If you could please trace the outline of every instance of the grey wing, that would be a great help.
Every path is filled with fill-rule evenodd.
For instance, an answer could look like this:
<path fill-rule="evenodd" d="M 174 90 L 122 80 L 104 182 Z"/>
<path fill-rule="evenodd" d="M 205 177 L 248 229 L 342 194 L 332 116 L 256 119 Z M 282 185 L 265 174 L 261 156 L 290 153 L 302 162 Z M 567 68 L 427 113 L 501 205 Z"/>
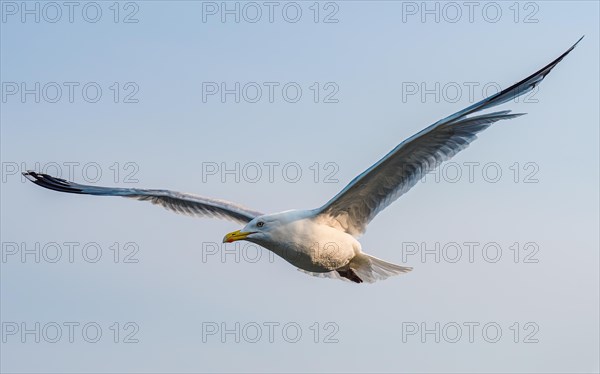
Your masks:
<path fill-rule="evenodd" d="M 189 215 L 221 218 L 245 224 L 263 213 L 247 209 L 227 201 L 207 198 L 191 194 L 165 190 L 102 187 L 98 186 L 82 185 L 44 174 L 28 171 L 22 174 L 32 182 L 42 187 L 56 191 L 79 194 L 106 196 L 119 196 L 152 202 L 175 212 Z"/>
<path fill-rule="evenodd" d="M 353 235 L 358 235 L 364 232 L 368 223 L 382 210 L 413 187 L 425 175 L 467 147 L 477 138 L 477 134 L 499 120 L 511 119 L 523 114 L 511 114 L 509 110 L 469 117 L 468 115 L 496 106 L 533 90 L 562 59 L 576 47 L 580 40 L 552 62 L 532 75 L 504 90 L 437 122 L 404 141 L 375 164 L 354 179 L 339 193 L 322 207 L 315 210 L 316 217 L 323 222 Z"/>

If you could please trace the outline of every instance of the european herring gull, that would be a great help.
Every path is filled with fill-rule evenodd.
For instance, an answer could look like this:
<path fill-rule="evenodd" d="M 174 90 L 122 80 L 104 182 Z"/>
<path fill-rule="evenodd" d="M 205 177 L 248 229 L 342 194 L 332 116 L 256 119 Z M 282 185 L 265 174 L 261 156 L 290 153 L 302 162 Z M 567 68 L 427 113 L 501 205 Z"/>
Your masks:
<path fill-rule="evenodd" d="M 477 134 L 497 121 L 515 118 L 524 115 L 506 110 L 483 114 L 479 112 L 507 102 L 534 89 L 559 62 L 576 47 L 580 40 L 549 64 L 523 80 L 458 112 L 438 121 L 402 142 L 381 159 L 355 178 L 340 192 L 320 208 L 309 210 L 294 210 L 271 214 L 266 214 L 226 201 L 166 190 L 103 187 L 82 185 L 33 171 L 22 173 L 30 180 L 37 185 L 60 192 L 106 196 L 119 196 L 151 202 L 176 212 L 190 215 L 228 219 L 246 225 L 241 229 L 227 234 L 222 241 L 226 243 L 242 240 L 253 242 L 273 252 L 304 272 L 312 275 L 347 280 L 357 283 L 372 282 L 411 271 L 412 268 L 393 264 L 364 253 L 357 237 L 364 233 L 367 226 L 376 215 L 409 190 L 425 175 L 467 147 L 477 138 Z"/>

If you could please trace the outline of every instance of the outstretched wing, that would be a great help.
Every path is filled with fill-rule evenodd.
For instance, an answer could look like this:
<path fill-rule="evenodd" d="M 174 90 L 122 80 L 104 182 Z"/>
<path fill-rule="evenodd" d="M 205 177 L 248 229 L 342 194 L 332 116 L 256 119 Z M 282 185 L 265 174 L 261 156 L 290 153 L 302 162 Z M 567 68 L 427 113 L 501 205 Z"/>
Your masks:
<path fill-rule="evenodd" d="M 124 188 L 118 188 L 83 185 L 50 176 L 46 174 L 37 173 L 32 171 L 28 171 L 22 174 L 32 182 L 42 187 L 61 192 L 105 196 L 118 196 L 148 201 L 175 212 L 189 215 L 220 218 L 226 219 L 241 223 L 246 223 L 263 213 L 250 210 L 227 201 L 208 198 L 190 194 L 166 190 L 159 190 Z"/>
<path fill-rule="evenodd" d="M 367 225 L 377 214 L 410 189 L 426 174 L 464 149 L 477 138 L 476 134 L 484 130 L 497 121 L 514 118 L 523 114 L 510 114 L 510 111 L 502 111 L 471 117 L 466 116 L 504 103 L 533 90 L 558 63 L 576 47 L 580 40 L 552 62 L 537 72 L 508 88 L 437 122 L 404 141 L 375 164 L 354 179 L 339 193 L 322 207 L 315 210 L 316 218 L 332 226 L 354 235 L 363 233 Z"/>

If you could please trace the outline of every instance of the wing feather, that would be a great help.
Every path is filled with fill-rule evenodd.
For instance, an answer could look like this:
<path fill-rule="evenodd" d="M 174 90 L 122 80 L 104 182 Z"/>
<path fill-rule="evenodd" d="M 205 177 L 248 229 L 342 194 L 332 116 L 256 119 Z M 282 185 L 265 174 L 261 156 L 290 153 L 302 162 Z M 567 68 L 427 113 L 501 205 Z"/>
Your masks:
<path fill-rule="evenodd" d="M 248 209 L 227 201 L 208 198 L 196 195 L 166 190 L 160 190 L 104 187 L 79 184 L 45 174 L 28 171 L 22 174 L 32 182 L 42 187 L 61 192 L 105 196 L 118 196 L 150 202 L 175 212 L 188 215 L 197 216 L 220 218 L 242 223 L 246 223 L 263 213 Z"/>
<path fill-rule="evenodd" d="M 574 49 L 580 39 L 574 45 L 549 64 L 535 73 L 504 90 L 466 108 L 435 123 L 404 141 L 375 164 L 354 179 L 339 193 L 324 205 L 314 211 L 316 219 L 353 235 L 363 234 L 366 229 L 367 224 L 382 210 L 409 190 L 429 172 L 467 147 L 477 138 L 477 134 L 497 121 L 515 118 L 523 114 L 512 114 L 507 110 L 467 118 L 471 114 L 502 104 L 533 90 L 562 59 Z"/>

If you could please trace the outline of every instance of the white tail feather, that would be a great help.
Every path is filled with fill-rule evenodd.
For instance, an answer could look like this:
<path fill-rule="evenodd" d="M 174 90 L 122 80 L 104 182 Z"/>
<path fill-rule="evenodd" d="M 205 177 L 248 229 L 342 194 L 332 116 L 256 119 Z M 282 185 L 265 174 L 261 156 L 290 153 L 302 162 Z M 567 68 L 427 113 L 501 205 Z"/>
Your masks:
<path fill-rule="evenodd" d="M 359 278 L 368 283 L 372 283 L 378 280 L 383 280 L 389 277 L 401 274 L 406 273 L 412 270 L 412 267 L 406 267 L 387 262 L 378 258 L 362 253 L 353 258 L 349 265 Z"/>

